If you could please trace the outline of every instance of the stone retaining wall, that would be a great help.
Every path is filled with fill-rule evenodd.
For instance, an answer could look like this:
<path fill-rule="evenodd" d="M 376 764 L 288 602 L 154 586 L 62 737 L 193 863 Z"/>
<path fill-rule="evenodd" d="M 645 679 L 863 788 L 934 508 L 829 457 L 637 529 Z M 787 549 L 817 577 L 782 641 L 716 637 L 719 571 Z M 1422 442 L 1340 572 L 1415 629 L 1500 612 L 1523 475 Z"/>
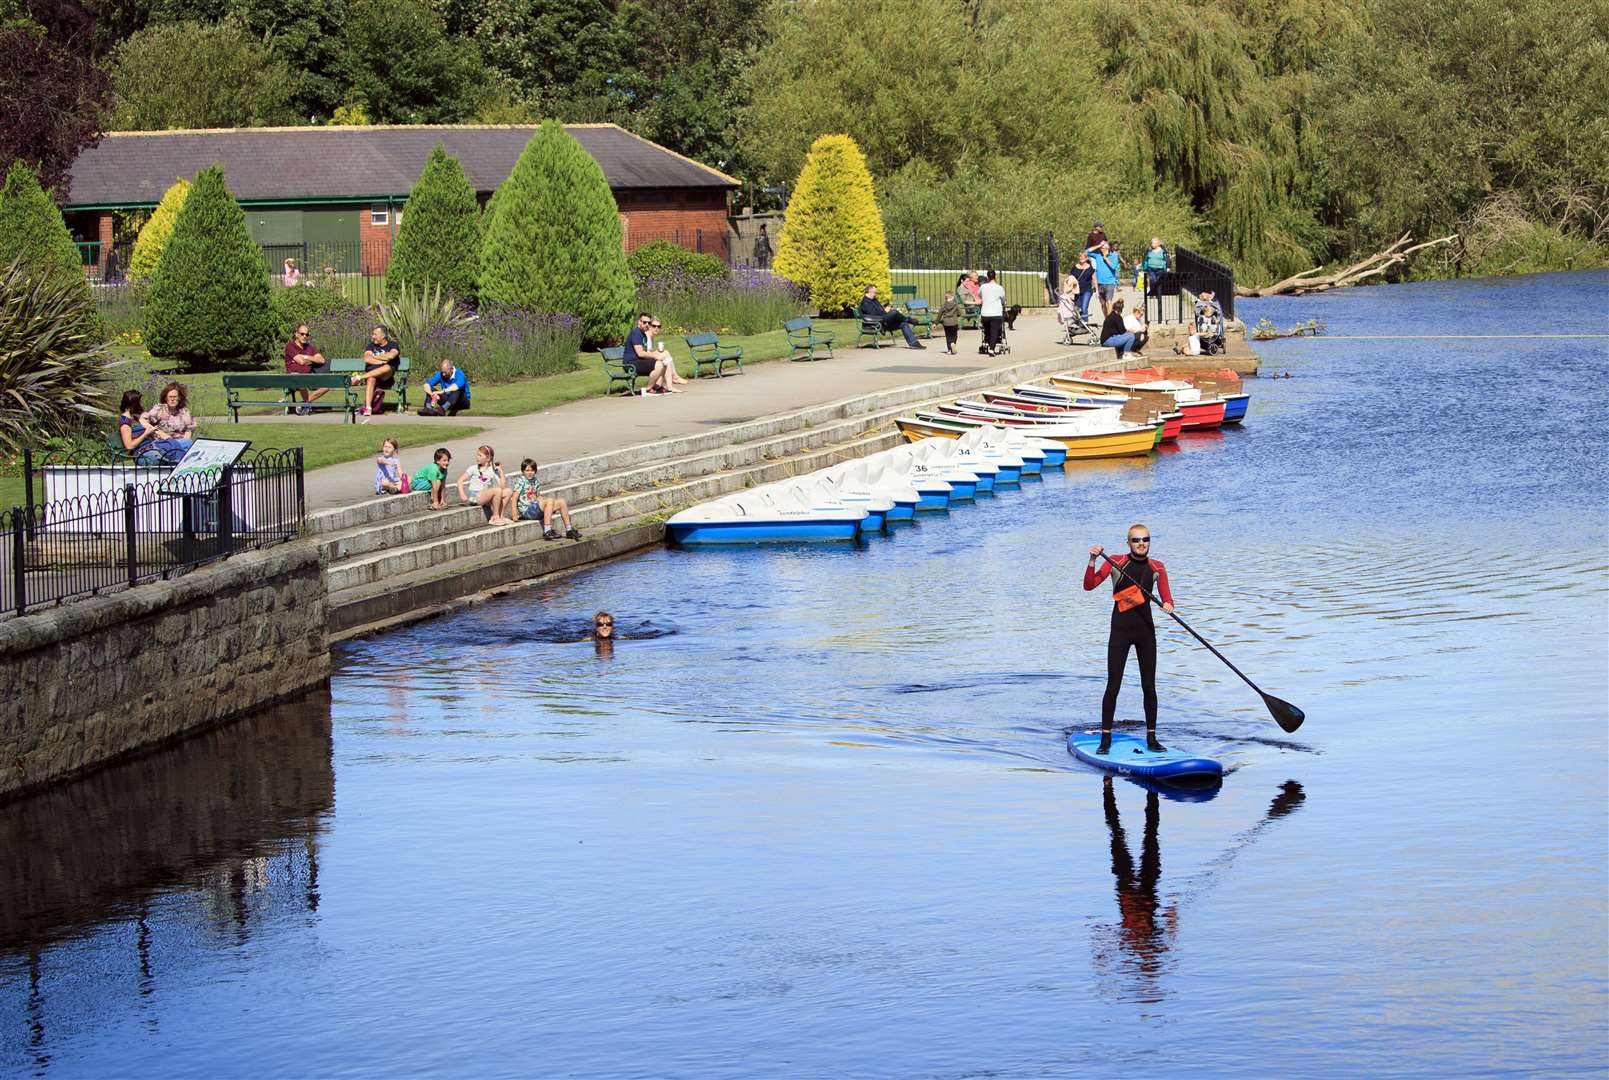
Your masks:
<path fill-rule="evenodd" d="M 297 542 L 235 557 L 169 581 L 153 582 L 0 623 L 0 801 L 166 743 L 327 682 L 330 666 L 326 637 L 326 595 L 319 548 L 311 542 Z"/>

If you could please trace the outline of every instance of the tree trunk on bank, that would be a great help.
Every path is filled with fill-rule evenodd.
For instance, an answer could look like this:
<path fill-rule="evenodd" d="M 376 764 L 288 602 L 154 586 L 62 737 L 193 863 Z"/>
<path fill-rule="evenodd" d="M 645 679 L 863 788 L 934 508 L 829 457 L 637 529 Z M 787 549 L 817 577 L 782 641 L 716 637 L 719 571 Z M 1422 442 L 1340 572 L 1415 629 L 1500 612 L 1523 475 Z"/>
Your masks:
<path fill-rule="evenodd" d="M 1378 275 L 1405 262 L 1410 255 L 1423 249 L 1455 241 L 1456 233 L 1435 240 L 1411 245 L 1412 233 L 1405 232 L 1394 244 L 1338 272 L 1326 275 L 1320 267 L 1291 276 L 1266 287 L 1255 289 L 1237 285 L 1236 296 L 1261 297 L 1285 294 L 1298 295 L 1351 285 L 1366 278 Z"/>

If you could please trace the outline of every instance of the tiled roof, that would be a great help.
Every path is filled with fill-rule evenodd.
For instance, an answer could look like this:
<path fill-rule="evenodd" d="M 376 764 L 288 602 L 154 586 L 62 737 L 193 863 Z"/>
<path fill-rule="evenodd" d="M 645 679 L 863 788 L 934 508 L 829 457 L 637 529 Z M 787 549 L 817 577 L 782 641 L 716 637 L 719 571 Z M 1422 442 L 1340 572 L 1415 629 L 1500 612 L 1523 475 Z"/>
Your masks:
<path fill-rule="evenodd" d="M 507 177 L 536 126 L 417 126 L 263 128 L 113 133 L 82 153 L 73 165 L 68 207 L 154 205 L 178 177 L 188 178 L 214 161 L 223 165 L 231 192 L 241 201 L 346 199 L 371 196 L 406 197 L 437 141 L 458 157 L 476 190 L 490 193 Z M 565 126 L 598 162 L 613 189 L 737 187 L 739 181 L 611 124 Z"/>

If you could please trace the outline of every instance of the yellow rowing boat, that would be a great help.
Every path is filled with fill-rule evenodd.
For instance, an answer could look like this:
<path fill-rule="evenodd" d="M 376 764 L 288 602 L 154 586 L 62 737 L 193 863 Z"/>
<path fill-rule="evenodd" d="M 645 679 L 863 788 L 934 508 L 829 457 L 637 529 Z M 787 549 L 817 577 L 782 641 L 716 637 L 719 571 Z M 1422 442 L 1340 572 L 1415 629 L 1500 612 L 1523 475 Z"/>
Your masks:
<path fill-rule="evenodd" d="M 1147 455 L 1161 440 L 1162 422 L 1154 424 L 1124 424 L 1116 430 L 1087 433 L 1056 433 L 1053 428 L 1024 430 L 1024 434 L 1053 441 L 1066 447 L 1068 459 L 1082 460 Z M 924 417 L 899 417 L 895 423 L 908 442 L 916 442 L 929 437 L 958 438 L 979 425 L 962 421 L 952 423 Z"/>

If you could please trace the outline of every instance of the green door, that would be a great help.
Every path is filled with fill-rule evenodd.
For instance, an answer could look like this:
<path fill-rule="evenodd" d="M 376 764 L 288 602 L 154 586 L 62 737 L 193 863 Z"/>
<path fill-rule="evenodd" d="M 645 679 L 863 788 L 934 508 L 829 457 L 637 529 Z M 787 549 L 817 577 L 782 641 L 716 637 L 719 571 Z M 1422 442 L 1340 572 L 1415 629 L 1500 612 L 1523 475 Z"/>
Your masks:
<path fill-rule="evenodd" d="M 312 208 L 302 211 L 302 225 L 303 239 L 307 245 L 309 264 L 316 269 L 328 266 L 341 273 L 356 273 L 361 271 L 360 233 L 360 214 L 367 212 L 367 205 L 353 204 L 349 205 Z"/>

